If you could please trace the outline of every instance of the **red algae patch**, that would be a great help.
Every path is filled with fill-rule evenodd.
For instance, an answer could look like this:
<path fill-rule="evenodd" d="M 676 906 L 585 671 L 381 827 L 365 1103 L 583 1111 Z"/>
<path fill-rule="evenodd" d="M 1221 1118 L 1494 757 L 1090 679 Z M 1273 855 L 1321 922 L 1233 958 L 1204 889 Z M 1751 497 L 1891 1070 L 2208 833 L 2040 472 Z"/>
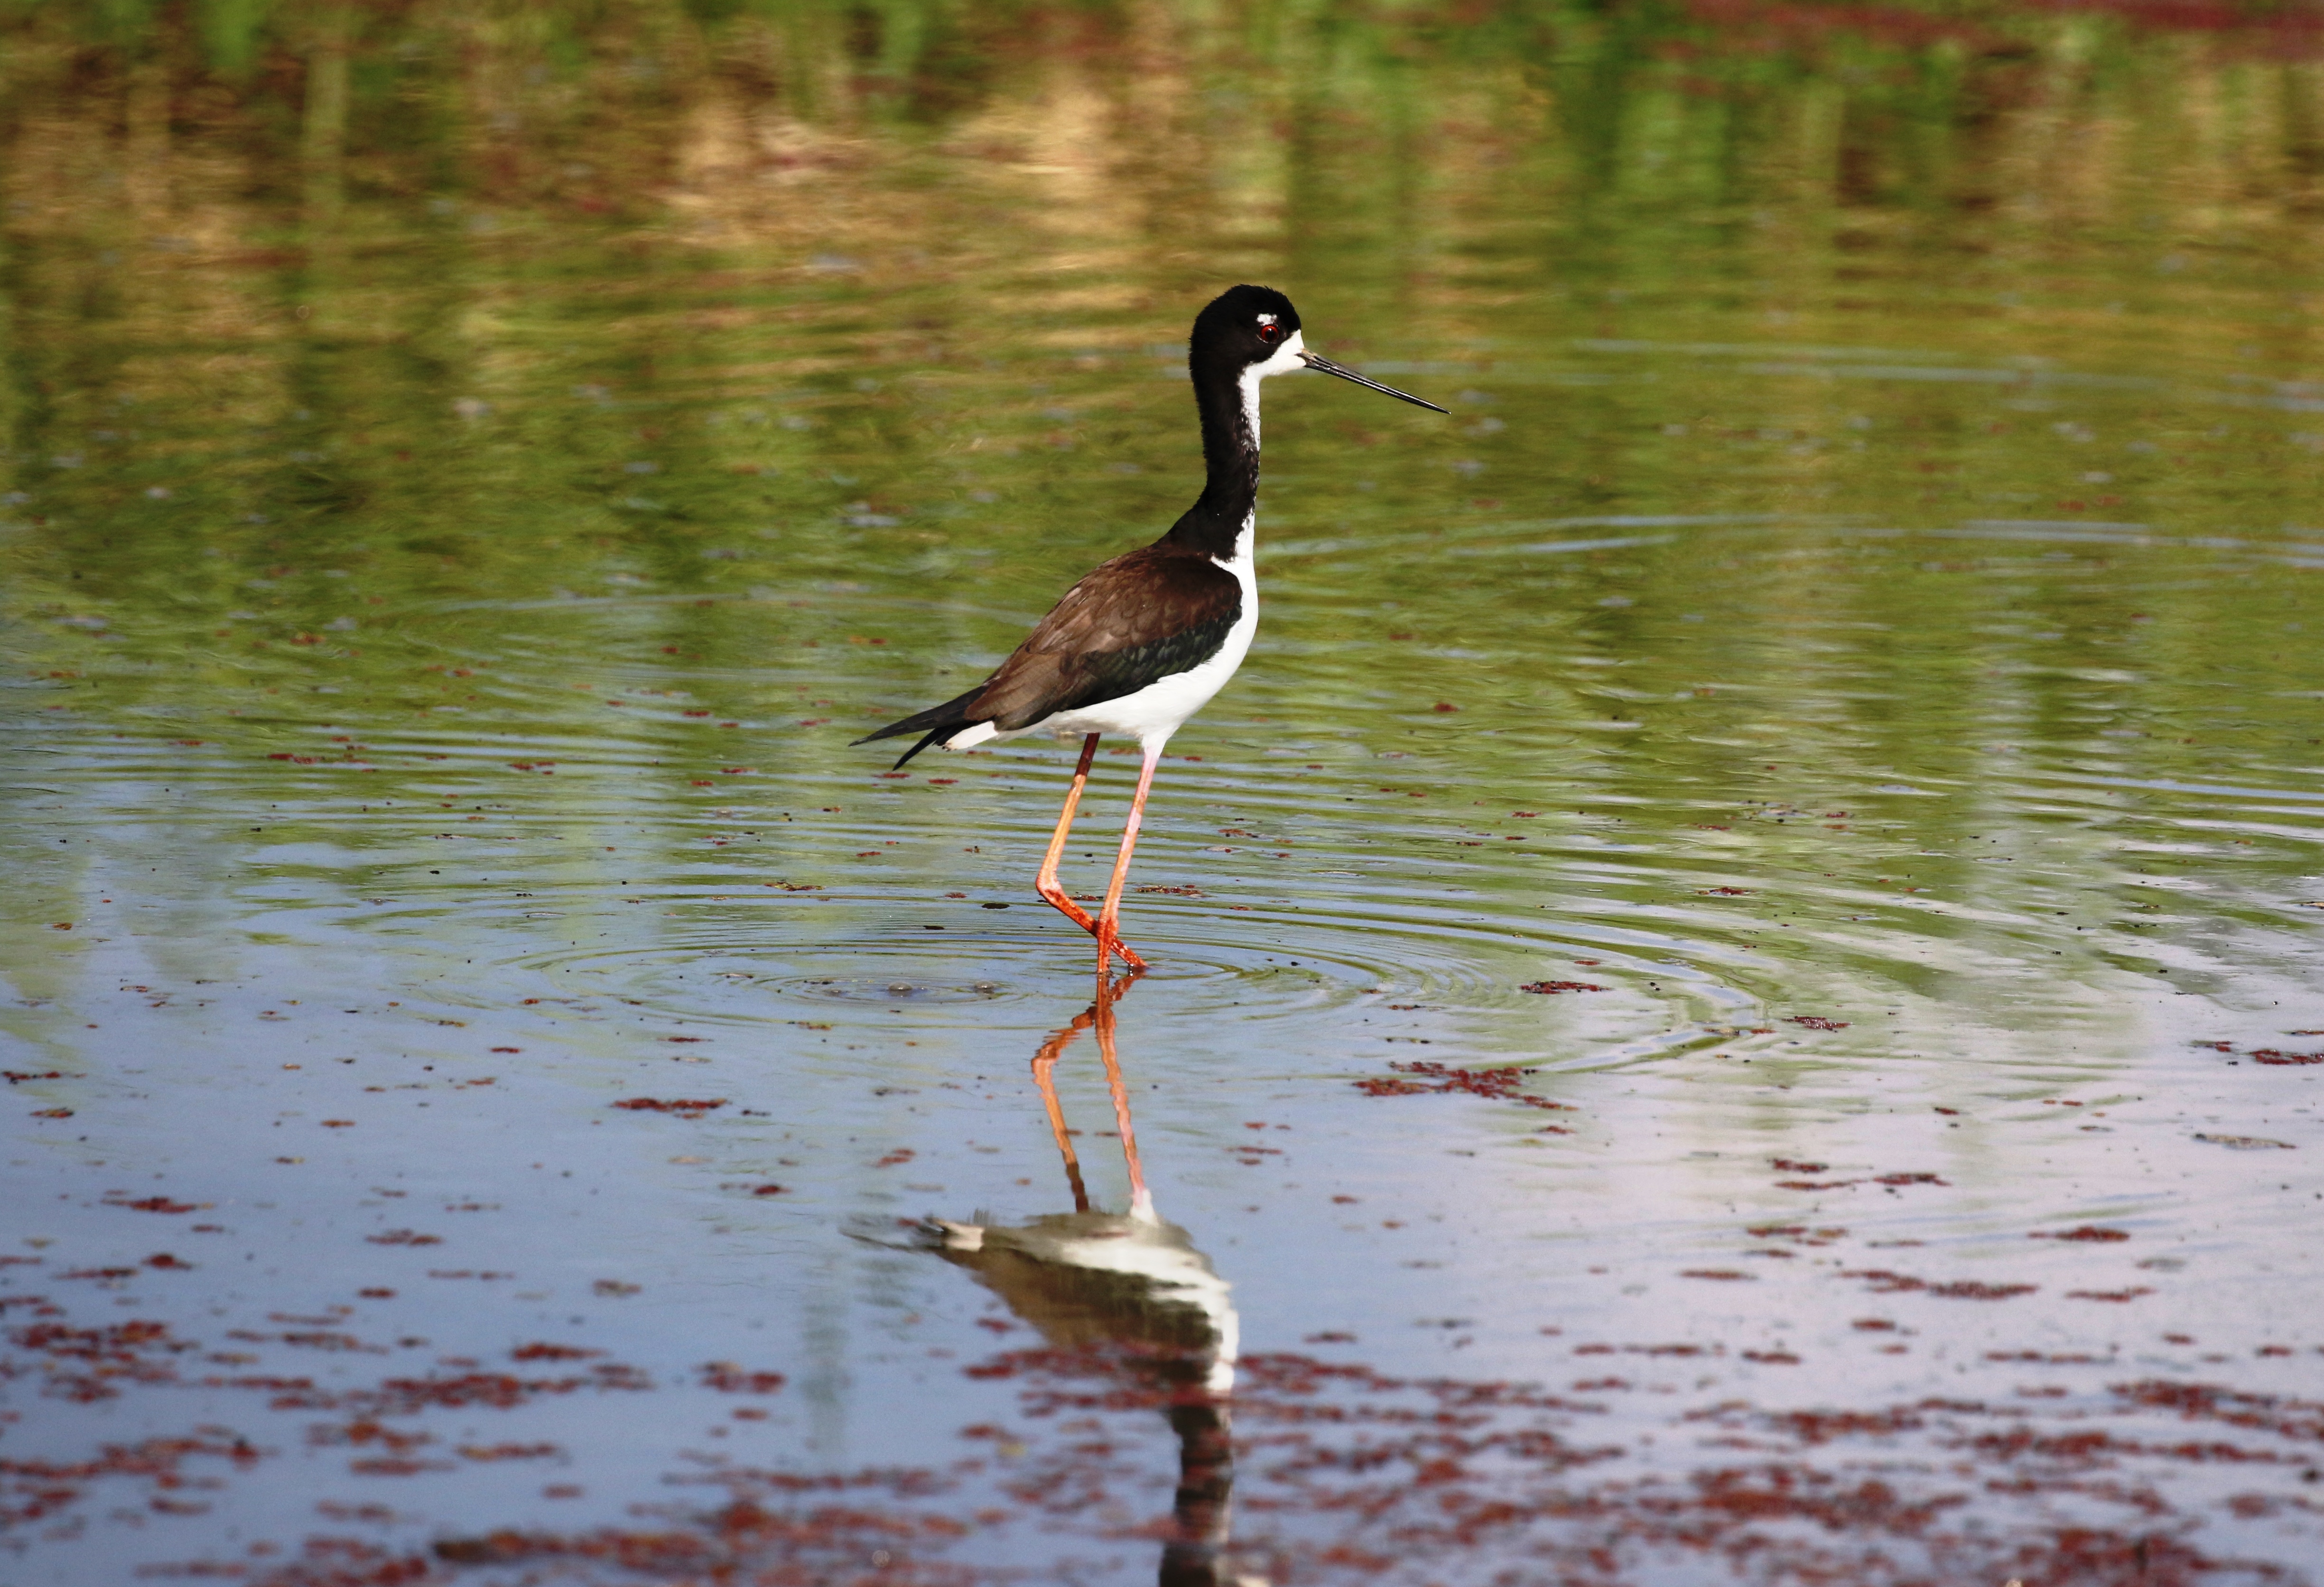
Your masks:
<path fill-rule="evenodd" d="M 1220 1407 L 1185 1387 L 1185 1363 L 1167 1350 L 1108 1346 L 1012 1352 L 976 1364 L 973 1376 L 1016 1388 L 1017 1415 L 960 1428 L 961 1455 L 920 1466 L 812 1474 L 724 1461 L 680 1481 L 707 1490 L 702 1503 L 667 1499 L 615 1526 L 484 1528 L 435 1540 L 424 1562 L 397 1549 L 318 1555 L 319 1538 L 280 1566 L 235 1573 L 258 1587 L 429 1581 L 431 1568 L 515 1568 L 543 1587 L 873 1580 L 913 1587 L 986 1587 L 1022 1579 L 1009 1539 L 1149 1550 L 1148 1562 L 1196 1548 L 1220 1574 L 1332 1584 L 1406 1581 L 1400 1564 L 1425 1558 L 1430 1580 L 1467 1580 L 1523 1560 L 1526 1577 L 1582 1587 L 1637 1587 L 1689 1564 L 1710 1579 L 1877 1587 L 2007 1580 L 2196 1587 L 2290 1587 L 2295 1576 L 2198 1547 L 2200 1519 L 2162 1503 L 2145 1480 L 2175 1467 L 2281 1465 L 2297 1456 L 2264 1440 L 2312 1437 L 2304 1404 L 2231 1396 L 2200 1385 L 2125 1384 L 2107 1391 L 2120 1416 L 2094 1429 L 2027 1406 L 1933 1396 L 1861 1408 L 1761 1409 L 1733 1399 L 1685 1417 L 1707 1457 L 1675 1477 L 1636 1474 L 1604 1433 L 1603 1397 L 1635 1387 L 1624 1378 L 1586 1379 L 1568 1393 L 1492 1379 L 1406 1378 L 1279 1352 L 1243 1359 L 1230 1460 Z M 2233 1428 L 2237 1435 L 2168 1434 L 2155 1417 Z M 1176 1494 L 1135 1456 L 1139 1445 L 1178 1474 Z M 319 1577 L 318 1558 L 380 1573 Z M 991 1487 L 988 1453 L 1006 1450 L 1007 1482 Z M 1748 1360 L 1796 1366 L 1791 1352 L 1760 1351 Z M 462 1457 L 530 1458 L 483 1445 Z"/>
<path fill-rule="evenodd" d="M 1844 1270 L 1838 1276 L 1864 1280 L 1876 1294 L 1918 1293 L 1941 1298 L 1984 1300 L 2000 1300 L 2036 1292 L 2038 1286 L 2021 1284 L 1989 1284 L 1976 1280 L 1934 1282 L 1886 1269 Z"/>
<path fill-rule="evenodd" d="M 1358 1079 L 1351 1084 L 1370 1096 L 1462 1093 L 1550 1111 L 1576 1111 L 1569 1104 L 1557 1103 L 1519 1090 L 1522 1081 L 1539 1071 L 1527 1068 L 1468 1069 L 1429 1061 L 1390 1064 L 1397 1076 Z"/>
<path fill-rule="evenodd" d="M 2126 1231 L 2100 1226 L 2084 1224 L 2066 1231 L 2030 1232 L 2027 1238 L 2083 1242 L 2116 1242 L 2127 1241 L 2132 1237 Z"/>
<path fill-rule="evenodd" d="M 510 1352 L 512 1359 L 521 1361 L 577 1361 L 603 1356 L 606 1352 L 601 1350 L 536 1341 L 518 1347 Z"/>
<path fill-rule="evenodd" d="M 181 1214 L 198 1210 L 198 1204 L 178 1202 L 165 1195 L 156 1195 L 134 1201 L 107 1197 L 105 1204 L 142 1212 L 169 1214 Z"/>
<path fill-rule="evenodd" d="M 1690 1562 L 1708 1578 L 1874 1587 L 2008 1580 L 2197 1587 L 2292 1587 L 2297 1576 L 2202 1547 L 2204 1512 L 2174 1507 L 2165 1478 L 2198 1467 L 2264 1472 L 2244 1509 L 2308 1468 L 2324 1435 L 2324 1403 L 2170 1378 L 2084 1385 L 2104 1418 L 2045 1399 L 1931 1396 L 1849 1406 L 1757 1407 L 1736 1396 L 1663 1415 L 1700 1453 L 1678 1471 L 1639 1471 L 1612 1407 L 1647 1405 L 1657 1371 L 1715 1370 L 1725 1346 L 1685 1341 L 1573 1346 L 1573 1355 L 1634 1357 L 1637 1378 L 1594 1376 L 1563 1390 L 1509 1378 L 1400 1375 L 1288 1352 L 1245 1355 L 1231 1399 L 1205 1389 L 1202 1352 L 1127 1341 L 1007 1351 L 958 1369 L 1015 1408 L 932 1439 L 924 1463 L 870 1470 L 804 1470 L 725 1457 L 679 1463 L 660 1499 L 574 1530 L 529 1523 L 362 1543 L 328 1532 L 159 1569 L 159 1575 L 227 1576 L 250 1587 L 418 1587 L 472 1568 L 515 1570 L 537 1587 L 666 1587 L 715 1580 L 762 1587 L 861 1579 L 908 1587 L 998 1587 L 1022 1581 L 1022 1550 L 1211 1551 L 1223 1571 L 1334 1586 L 1403 1580 L 1397 1563 L 1427 1560 L 1432 1580 L 1482 1579 L 1521 1561 L 1526 1576 L 1583 1587 L 1637 1587 Z M 324 1386 L 305 1379 L 211 1379 L 259 1416 L 307 1416 L 306 1444 L 347 1452 L 346 1476 L 369 1481 L 572 1460 L 568 1446 L 524 1428 L 527 1407 L 582 1394 L 651 1391 L 651 1379 L 587 1347 L 535 1340 L 508 1352 L 519 1362 L 589 1367 L 546 1373 L 446 1370 Z M 68 1455 L 0 1457 L 0 1526 L 65 1521 L 100 1495 L 143 1491 L 161 1515 L 196 1505 L 300 1441 L 207 1427 Z M 7 1372 L 121 1368 L 119 1385 L 171 1392 L 178 1359 L 196 1348 L 159 1324 L 39 1319 L 11 1333 Z M 782 1373 L 714 1361 L 665 1392 L 762 1396 L 784 1390 Z M 1931 1283 L 1882 1271 L 1852 1274 L 1921 1293 L 1991 1297 L 2013 1287 Z M 1734 1352 L 1757 1367 L 1800 1366 L 1797 1352 L 1761 1347 Z M 393 1523 L 387 1508 L 338 1505 L 326 1516 Z M 2052 1357 L 2003 1351 L 1996 1359 L 2042 1370 Z M 1820 1232 L 1775 1224 L 1764 1238 Z"/>
<path fill-rule="evenodd" d="M 646 1097 L 636 1097 L 618 1101 L 611 1104 L 615 1108 L 627 1111 L 661 1112 L 687 1117 L 698 1118 L 710 1112 L 728 1105 L 728 1099 L 659 1099 Z"/>
<path fill-rule="evenodd" d="M 784 1373 L 764 1370 L 748 1370 L 732 1362 L 710 1362 L 700 1369 L 700 1380 L 704 1387 L 724 1393 L 772 1394 L 783 1388 L 787 1380 Z"/>

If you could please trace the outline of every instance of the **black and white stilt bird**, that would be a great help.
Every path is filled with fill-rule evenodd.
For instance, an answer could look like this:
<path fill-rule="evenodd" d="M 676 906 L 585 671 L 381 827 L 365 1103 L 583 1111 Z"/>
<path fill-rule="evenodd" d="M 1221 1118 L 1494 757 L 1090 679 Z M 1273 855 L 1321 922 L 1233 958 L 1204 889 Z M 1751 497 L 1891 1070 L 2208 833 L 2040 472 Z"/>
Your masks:
<path fill-rule="evenodd" d="M 1240 1323 L 1230 1287 L 1185 1230 L 1161 1218 L 1144 1179 L 1117 1042 L 1114 1005 L 1138 977 L 1133 970 L 1115 981 L 1100 975 L 1095 1002 L 1038 1049 L 1031 1065 L 1074 1200 L 1074 1211 L 1004 1225 L 982 1213 L 970 1223 L 931 1218 L 920 1228 L 918 1243 L 972 1272 L 1054 1349 L 1102 1363 L 1121 1386 L 1163 1410 L 1178 1442 L 1179 1478 L 1157 1576 L 1162 1587 L 1218 1587 L 1257 1580 L 1229 1569 L 1230 1501 L 1234 1474 L 1230 1405 L 1239 1361 Z M 1054 1077 L 1057 1062 L 1084 1029 L 1095 1027 L 1131 1195 L 1127 1214 L 1093 1210 Z"/>
<path fill-rule="evenodd" d="M 1137 969 L 1145 962 L 1119 939 L 1119 906 L 1156 766 L 1170 736 L 1215 695 L 1240 665 L 1255 632 L 1258 612 L 1253 540 L 1259 469 L 1261 382 L 1271 376 L 1304 369 L 1318 370 L 1442 413 L 1437 405 L 1378 383 L 1304 348 L 1299 314 L 1281 291 L 1247 284 L 1231 288 L 1200 311 L 1190 338 L 1189 361 L 1208 477 L 1200 497 L 1159 540 L 1102 564 L 1074 585 L 990 678 L 957 697 L 883 727 L 858 743 L 917 733 L 924 736 L 895 763 L 899 767 L 931 744 L 955 750 L 1032 734 L 1084 738 L 1078 765 L 1036 883 L 1041 897 L 1097 938 L 1101 973 L 1114 955 Z M 1144 758 L 1110 886 L 1095 920 L 1057 884 L 1057 866 L 1102 735 L 1136 738 Z"/>

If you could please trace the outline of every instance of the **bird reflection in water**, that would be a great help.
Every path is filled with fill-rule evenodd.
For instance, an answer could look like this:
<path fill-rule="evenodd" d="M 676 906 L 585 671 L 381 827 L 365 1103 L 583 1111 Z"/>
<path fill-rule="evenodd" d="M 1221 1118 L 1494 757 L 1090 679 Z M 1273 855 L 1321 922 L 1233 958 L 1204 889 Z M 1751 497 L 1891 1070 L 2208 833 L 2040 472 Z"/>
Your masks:
<path fill-rule="evenodd" d="M 1158 1401 L 1179 1441 L 1180 1475 L 1158 1578 L 1165 1587 L 1205 1587 L 1253 1578 L 1229 1575 L 1224 1562 L 1232 1466 L 1229 1404 L 1237 1358 L 1239 1324 L 1228 1288 L 1184 1230 L 1159 1218 L 1144 1177 L 1116 1046 L 1115 1004 L 1139 976 L 1134 971 L 1113 981 L 1100 974 L 1095 1002 L 1048 1038 L 1031 1064 L 1061 1155 L 1075 1209 L 1010 1226 L 934 1220 L 927 1226 L 930 1249 L 973 1274 L 1055 1350 L 1101 1357 L 1111 1371 Z M 1121 1214 L 1093 1209 L 1053 1075 L 1059 1059 L 1084 1032 L 1093 1028 L 1111 1092 L 1130 1189 L 1130 1210 Z"/>

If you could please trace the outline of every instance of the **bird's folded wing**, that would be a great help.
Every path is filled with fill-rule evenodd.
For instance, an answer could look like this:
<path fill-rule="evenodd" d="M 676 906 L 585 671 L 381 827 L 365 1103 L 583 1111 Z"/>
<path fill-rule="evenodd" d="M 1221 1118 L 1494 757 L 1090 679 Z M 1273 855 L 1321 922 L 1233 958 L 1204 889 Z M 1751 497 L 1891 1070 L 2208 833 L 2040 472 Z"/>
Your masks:
<path fill-rule="evenodd" d="M 991 720 L 1004 731 L 1015 731 L 1056 713 L 1117 699 L 1199 664 L 1222 645 L 1241 612 L 1241 586 L 1235 577 L 1208 558 L 1149 546 L 1109 561 L 1075 584 L 997 671 L 967 708 L 970 720 Z"/>

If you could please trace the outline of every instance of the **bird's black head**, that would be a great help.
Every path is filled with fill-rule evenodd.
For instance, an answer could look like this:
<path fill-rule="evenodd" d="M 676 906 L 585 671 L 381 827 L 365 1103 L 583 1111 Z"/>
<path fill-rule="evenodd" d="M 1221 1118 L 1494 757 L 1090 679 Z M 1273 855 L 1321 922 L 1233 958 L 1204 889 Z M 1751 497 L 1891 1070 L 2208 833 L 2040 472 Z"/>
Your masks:
<path fill-rule="evenodd" d="M 1287 296 L 1268 287 L 1246 284 L 1232 287 L 1204 307 L 1195 320 L 1190 342 L 1189 364 L 1198 381 L 1206 370 L 1239 379 L 1244 369 L 1283 357 L 1286 348 L 1300 346 L 1300 318 Z"/>
<path fill-rule="evenodd" d="M 1440 413 L 1447 411 L 1434 403 L 1369 378 L 1305 348 L 1299 316 L 1287 297 L 1271 288 L 1245 284 L 1232 287 L 1208 304 L 1197 317 L 1190 343 L 1189 367 L 1197 389 L 1230 390 L 1240 384 L 1246 406 L 1256 401 L 1256 381 L 1302 368 L 1332 374 Z"/>

